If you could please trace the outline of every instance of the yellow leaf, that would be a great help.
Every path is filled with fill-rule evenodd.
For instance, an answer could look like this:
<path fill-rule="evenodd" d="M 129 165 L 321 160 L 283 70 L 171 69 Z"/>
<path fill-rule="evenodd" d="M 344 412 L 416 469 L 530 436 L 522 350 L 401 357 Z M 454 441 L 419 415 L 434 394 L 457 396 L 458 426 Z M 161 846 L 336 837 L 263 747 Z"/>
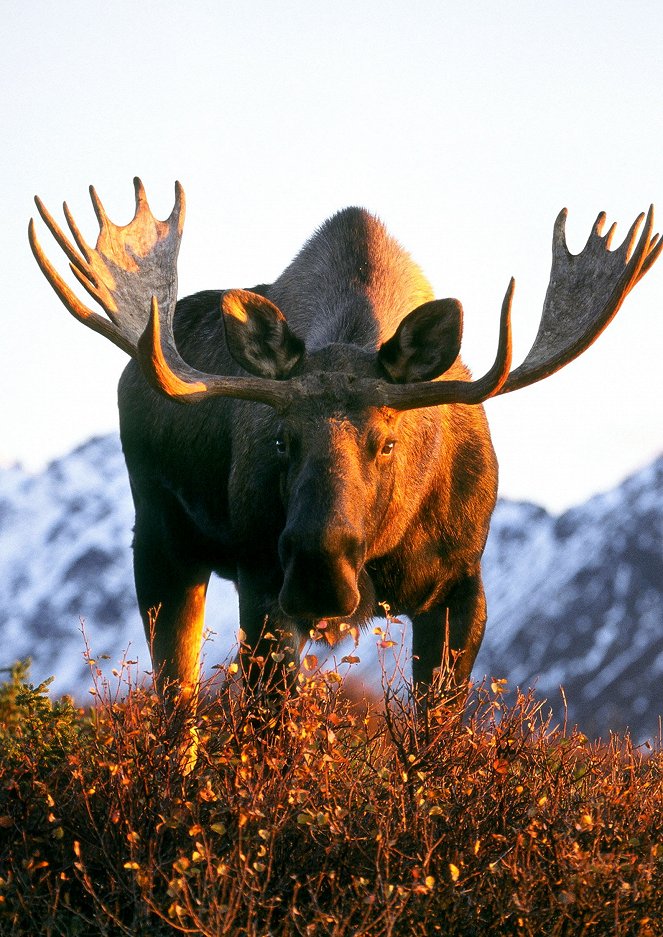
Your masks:
<path fill-rule="evenodd" d="M 498 758 L 493 763 L 493 769 L 497 774 L 504 775 L 508 773 L 509 763 L 506 759 Z"/>
<path fill-rule="evenodd" d="M 198 796 L 202 801 L 209 802 L 214 802 L 219 799 L 216 794 L 211 787 L 210 782 L 207 782 L 207 786 L 199 791 Z"/>
<path fill-rule="evenodd" d="M 454 883 L 459 879 L 460 872 L 459 868 L 453 863 L 449 863 L 449 869 L 451 878 Z"/>

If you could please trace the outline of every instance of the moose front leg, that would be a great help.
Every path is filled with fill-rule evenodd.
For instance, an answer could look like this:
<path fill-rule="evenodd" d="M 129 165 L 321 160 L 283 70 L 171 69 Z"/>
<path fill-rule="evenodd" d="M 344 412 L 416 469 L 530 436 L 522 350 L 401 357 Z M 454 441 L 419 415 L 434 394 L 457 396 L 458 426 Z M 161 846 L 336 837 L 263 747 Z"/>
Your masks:
<path fill-rule="evenodd" d="M 453 670 L 453 683 L 461 688 L 468 680 L 484 634 L 486 617 L 486 601 L 481 577 L 479 573 L 463 579 L 454 586 L 444 602 L 412 618 L 413 636 L 413 680 L 415 687 L 424 692 L 429 688 L 433 680 L 433 671 L 442 665 L 448 654 L 449 663 Z"/>
<path fill-rule="evenodd" d="M 300 638 L 293 623 L 280 612 L 277 598 L 281 585 L 282 573 L 275 574 L 273 567 L 257 568 L 241 566 L 238 571 L 238 581 L 240 624 L 244 637 L 245 648 L 239 652 L 243 676 L 248 686 L 254 689 L 261 685 L 268 689 L 287 692 L 292 688 L 298 672 L 300 657 Z"/>
<path fill-rule="evenodd" d="M 195 709 L 200 675 L 200 659 L 206 595 L 210 574 L 210 569 L 185 559 L 175 560 L 172 554 L 146 524 L 137 520 L 134 544 L 134 569 L 137 597 L 152 657 L 152 663 L 160 693 L 168 700 Z"/>

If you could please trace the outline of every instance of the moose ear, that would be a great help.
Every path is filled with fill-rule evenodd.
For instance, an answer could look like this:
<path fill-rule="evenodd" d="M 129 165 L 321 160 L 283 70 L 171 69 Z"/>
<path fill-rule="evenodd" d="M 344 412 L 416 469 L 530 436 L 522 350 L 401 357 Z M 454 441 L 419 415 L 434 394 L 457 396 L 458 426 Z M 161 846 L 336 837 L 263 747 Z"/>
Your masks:
<path fill-rule="evenodd" d="M 461 303 L 454 299 L 444 299 L 428 302 L 418 307 L 403 320 L 392 337 L 380 346 L 377 359 L 395 383 L 408 383 L 430 380 L 441 375 L 452 365 L 460 350 L 463 313 Z"/>
<path fill-rule="evenodd" d="M 235 361 L 250 373 L 263 378 L 278 379 L 287 378 L 294 367 L 304 354 L 304 342 L 291 331 L 284 316 L 275 304 L 259 294 L 243 290 L 229 290 L 224 293 L 221 303 L 228 347 Z"/>

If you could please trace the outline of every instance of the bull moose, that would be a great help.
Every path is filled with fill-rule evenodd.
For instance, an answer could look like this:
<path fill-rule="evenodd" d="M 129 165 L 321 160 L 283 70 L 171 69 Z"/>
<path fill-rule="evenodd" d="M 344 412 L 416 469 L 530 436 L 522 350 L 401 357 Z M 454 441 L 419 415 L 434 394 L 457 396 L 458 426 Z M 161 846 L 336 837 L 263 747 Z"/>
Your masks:
<path fill-rule="evenodd" d="M 582 253 L 573 256 L 565 246 L 565 209 L 554 225 L 552 269 L 538 334 L 522 366 L 510 372 L 510 314 L 515 281 L 510 282 L 502 306 L 496 362 L 484 376 L 474 381 L 459 356 L 463 309 L 456 299 L 436 300 L 420 269 L 373 215 L 351 207 L 327 220 L 275 282 L 248 290 L 207 290 L 177 301 L 177 259 L 185 212 L 184 190 L 176 183 L 174 209 L 166 222 L 153 218 L 140 180 L 135 179 L 135 218 L 123 228 L 110 222 L 93 187 L 89 189 L 100 229 L 95 249 L 86 244 L 65 202 L 64 209 L 73 244 L 37 197 L 38 212 L 70 262 L 71 271 L 107 315 L 87 309 L 45 256 L 30 220 L 29 239 L 39 267 L 70 313 L 132 356 L 119 382 L 120 432 L 136 510 L 134 558 L 136 592 L 145 627 L 157 607 L 152 663 L 164 684 L 176 685 L 186 700 L 197 688 L 206 590 L 212 571 L 237 584 L 241 628 L 256 660 L 271 659 L 263 639 L 265 628 L 281 637 L 282 649 L 273 655 L 293 672 L 312 626 L 331 637 L 380 613 L 382 603 L 412 619 L 414 680 L 420 688 L 428 686 L 445 653 L 454 652 L 456 680 L 467 680 L 482 639 L 487 615 L 480 563 L 497 492 L 497 465 L 482 402 L 548 377 L 588 348 L 662 250 L 650 209 L 640 236 L 641 214 L 618 249 L 609 250 L 615 225 L 603 236 L 604 213 L 599 216 Z"/>

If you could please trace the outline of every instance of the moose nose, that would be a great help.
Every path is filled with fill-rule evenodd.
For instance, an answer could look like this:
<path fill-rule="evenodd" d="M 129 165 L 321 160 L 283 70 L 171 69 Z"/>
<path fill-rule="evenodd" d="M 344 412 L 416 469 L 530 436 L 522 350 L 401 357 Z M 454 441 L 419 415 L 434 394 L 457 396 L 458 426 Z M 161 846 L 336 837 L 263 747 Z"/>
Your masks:
<path fill-rule="evenodd" d="M 363 562 L 365 551 L 364 537 L 353 525 L 340 525 L 325 529 L 321 532 L 312 532 L 289 526 L 282 533 L 279 542 L 279 555 L 284 569 L 295 554 L 308 555 L 312 558 L 318 558 L 323 565 L 335 561 L 346 562 L 358 570 Z"/>
<path fill-rule="evenodd" d="M 284 530 L 279 543 L 279 551 L 284 573 L 284 581 L 279 600 L 283 611 L 290 616 L 312 619 L 343 617 L 351 615 L 359 605 L 360 597 L 357 581 L 364 557 L 364 542 L 352 528 L 337 529 L 318 543 L 306 543 L 292 531 Z"/>

